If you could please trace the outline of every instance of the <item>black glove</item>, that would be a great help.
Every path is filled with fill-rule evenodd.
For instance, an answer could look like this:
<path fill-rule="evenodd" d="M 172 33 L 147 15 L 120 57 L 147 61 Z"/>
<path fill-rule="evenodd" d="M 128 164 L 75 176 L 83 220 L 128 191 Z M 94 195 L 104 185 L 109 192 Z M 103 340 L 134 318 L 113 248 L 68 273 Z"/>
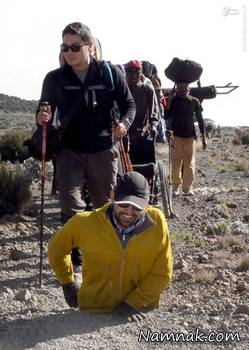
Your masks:
<path fill-rule="evenodd" d="M 129 305 L 125 303 L 123 303 L 119 308 L 117 312 L 118 312 L 118 315 L 122 317 L 126 320 L 130 322 L 139 322 L 147 318 L 147 316 L 143 313 L 138 311 Z"/>
<path fill-rule="evenodd" d="M 78 307 L 77 294 L 80 288 L 80 284 L 76 282 L 72 282 L 72 283 L 62 285 L 62 287 L 65 299 L 67 303 L 70 307 L 74 307 L 76 308 Z"/>
<path fill-rule="evenodd" d="M 153 127 L 149 129 L 148 132 L 146 139 L 151 141 L 155 141 L 157 135 L 157 131 L 156 128 Z"/>
<path fill-rule="evenodd" d="M 173 131 L 172 130 L 167 128 L 166 131 L 166 135 L 168 139 L 173 137 Z"/>
<path fill-rule="evenodd" d="M 157 136 L 157 129 L 154 127 L 152 127 L 150 133 L 153 140 L 155 140 Z"/>

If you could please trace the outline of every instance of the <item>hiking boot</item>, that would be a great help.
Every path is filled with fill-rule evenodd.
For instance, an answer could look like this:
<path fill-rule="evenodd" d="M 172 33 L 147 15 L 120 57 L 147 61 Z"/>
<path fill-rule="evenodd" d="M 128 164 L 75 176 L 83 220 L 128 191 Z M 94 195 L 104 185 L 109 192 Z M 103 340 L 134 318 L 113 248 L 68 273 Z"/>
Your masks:
<path fill-rule="evenodd" d="M 192 189 L 184 191 L 183 190 L 183 195 L 186 196 L 195 196 L 195 195 Z"/>

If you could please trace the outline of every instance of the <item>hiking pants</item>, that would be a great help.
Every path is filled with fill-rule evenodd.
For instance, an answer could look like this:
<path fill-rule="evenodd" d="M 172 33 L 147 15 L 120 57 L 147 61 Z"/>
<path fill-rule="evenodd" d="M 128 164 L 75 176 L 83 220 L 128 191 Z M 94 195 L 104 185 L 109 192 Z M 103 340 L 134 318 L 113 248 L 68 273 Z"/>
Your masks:
<path fill-rule="evenodd" d="M 183 191 L 186 192 L 190 189 L 194 179 L 195 165 L 195 155 L 196 141 L 192 138 L 183 138 L 175 136 L 173 137 L 171 150 L 172 164 L 172 181 L 173 189 L 178 189 L 181 185 Z"/>
<path fill-rule="evenodd" d="M 63 149 L 57 157 L 57 181 L 59 193 L 59 197 L 62 214 L 64 218 L 70 218 L 77 212 L 84 210 L 85 206 L 84 200 L 82 198 L 82 189 L 85 182 L 87 180 L 90 198 L 93 204 L 94 208 L 98 208 L 104 205 L 110 198 L 110 192 L 114 187 L 116 183 L 118 156 L 118 152 L 115 146 L 110 149 L 104 151 L 93 153 L 84 153 L 73 151 L 69 149 Z"/>

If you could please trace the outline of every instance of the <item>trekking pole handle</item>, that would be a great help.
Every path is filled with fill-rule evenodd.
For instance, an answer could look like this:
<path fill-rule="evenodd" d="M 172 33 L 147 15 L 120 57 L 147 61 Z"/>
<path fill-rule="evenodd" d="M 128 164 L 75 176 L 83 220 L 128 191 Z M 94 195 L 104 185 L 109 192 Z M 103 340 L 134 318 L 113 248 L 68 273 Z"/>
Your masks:
<path fill-rule="evenodd" d="M 42 172 L 41 176 L 45 178 L 45 169 L 46 153 L 46 145 L 47 129 L 47 125 L 48 124 L 44 123 L 42 125 Z"/>
<path fill-rule="evenodd" d="M 45 179 L 45 170 L 46 152 L 46 148 L 47 130 L 47 123 L 42 123 L 42 169 L 41 174 Z M 49 103 L 47 102 L 42 102 L 41 106 L 48 107 L 49 105 Z"/>

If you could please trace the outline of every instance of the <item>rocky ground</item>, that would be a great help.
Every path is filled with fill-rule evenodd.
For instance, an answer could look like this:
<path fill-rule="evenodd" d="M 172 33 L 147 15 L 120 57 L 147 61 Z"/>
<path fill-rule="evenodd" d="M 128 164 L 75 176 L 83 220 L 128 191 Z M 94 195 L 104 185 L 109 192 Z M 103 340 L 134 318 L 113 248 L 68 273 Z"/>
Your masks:
<path fill-rule="evenodd" d="M 249 145 L 232 145 L 233 129 L 223 129 L 221 137 L 210 139 L 207 151 L 198 150 L 195 189 L 195 197 L 180 196 L 174 199 L 173 206 L 176 217 L 169 220 L 169 224 L 174 254 L 174 278 L 168 290 L 162 295 L 160 308 L 147 314 L 147 319 L 138 324 L 134 323 L 125 323 L 117 314 L 103 315 L 85 314 L 68 307 L 64 301 L 61 289 L 48 265 L 47 256 L 47 243 L 54 230 L 59 224 L 58 201 L 50 196 L 50 183 L 47 181 L 44 238 L 43 287 L 39 287 L 39 222 L 36 217 L 2 217 L 0 223 L 0 260 L 1 264 L 0 305 L 1 318 L 0 327 L 0 350 L 31 349 L 154 349 L 249 349 L 249 245 Z M 166 157 L 167 147 L 163 144 L 157 148 L 158 159 Z M 33 186 L 34 201 L 39 200 L 39 182 Z M 228 335 L 230 340 L 226 341 Z"/>

